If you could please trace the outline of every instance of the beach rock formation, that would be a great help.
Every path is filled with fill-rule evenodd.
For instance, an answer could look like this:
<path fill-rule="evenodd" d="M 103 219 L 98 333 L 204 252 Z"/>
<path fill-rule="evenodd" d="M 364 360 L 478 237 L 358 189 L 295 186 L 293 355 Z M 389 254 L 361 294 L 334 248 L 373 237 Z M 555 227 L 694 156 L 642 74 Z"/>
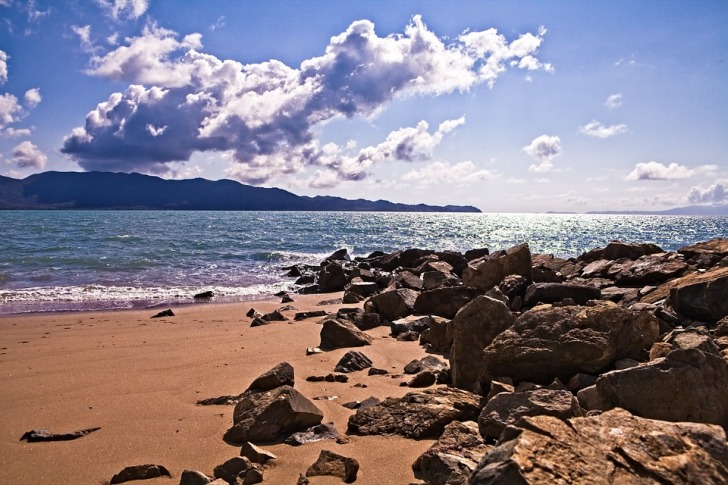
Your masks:
<path fill-rule="evenodd" d="M 464 269 L 462 279 L 465 286 L 478 288 L 484 291 L 491 289 L 502 281 L 506 276 L 514 274 L 523 276 L 528 282 L 532 282 L 532 267 L 531 254 L 527 244 L 522 244 L 504 251 L 499 251 L 468 263 L 468 267 Z"/>
<path fill-rule="evenodd" d="M 536 283 L 529 286 L 526 290 L 524 297 L 524 305 L 527 307 L 533 307 L 540 303 L 556 303 L 568 299 L 572 300 L 579 305 L 584 305 L 590 300 L 598 300 L 601 296 L 601 292 L 599 288 L 593 286 L 567 283 Z"/>
<path fill-rule="evenodd" d="M 367 356 L 360 352 L 356 351 L 348 351 L 339 361 L 334 370 L 335 372 L 344 373 L 348 373 L 362 370 L 371 367 L 373 363 Z"/>
<path fill-rule="evenodd" d="M 522 484 L 569 483 L 640 484 L 669 483 L 726 483 L 728 479 L 728 446 L 724 430 L 717 426 L 691 423 L 671 423 L 637 417 L 624 410 L 612 410 L 598 416 L 573 418 L 566 421 L 550 416 L 523 417 L 516 427 L 508 427 L 497 447 L 485 454 L 469 481 L 469 485 L 518 483 Z"/>
<path fill-rule="evenodd" d="M 241 483 L 244 485 L 251 485 L 263 482 L 263 469 L 259 464 L 253 463 L 246 457 L 240 456 L 234 457 L 219 465 L 214 470 L 214 477 L 223 480 L 229 484 L 236 485 Z"/>
<path fill-rule="evenodd" d="M 475 298 L 483 293 L 479 289 L 463 286 L 452 286 L 439 288 L 422 292 L 416 299 L 414 305 L 414 313 L 422 315 L 434 315 L 446 318 L 453 318 L 459 309 Z"/>
<path fill-rule="evenodd" d="M 224 434 L 224 440 L 229 443 L 236 444 L 241 444 L 247 441 L 254 443 L 266 443 L 274 441 L 297 431 L 305 429 L 320 423 L 323 418 L 323 413 L 315 404 L 290 386 L 282 386 L 270 391 L 246 395 L 235 407 L 233 415 L 233 426 Z"/>
<path fill-rule="evenodd" d="M 625 258 L 635 260 L 646 255 L 665 252 L 658 246 L 650 243 L 627 243 L 615 240 L 609 243 L 605 248 L 603 254 L 605 259 L 614 260 Z"/>
<path fill-rule="evenodd" d="M 372 344 L 372 338 L 349 322 L 337 319 L 328 319 L 324 321 L 320 334 L 320 341 L 319 348 L 326 350 L 330 350 L 340 348 L 365 346 Z"/>
<path fill-rule="evenodd" d="M 137 480 L 142 480 L 160 477 L 164 476 L 171 477 L 170 473 L 163 465 L 147 464 L 142 465 L 137 465 L 126 467 L 112 477 L 109 483 L 112 485 Z"/>
<path fill-rule="evenodd" d="M 670 302 L 676 311 L 690 318 L 711 322 L 716 322 L 728 315 L 728 268 L 722 268 L 717 271 L 703 274 L 702 277 L 696 277 L 692 281 L 679 283 L 670 289 Z"/>
<path fill-rule="evenodd" d="M 417 392 L 409 393 L 401 398 L 387 398 L 379 404 L 365 409 L 360 409 L 348 419 L 348 432 L 361 435 L 389 435 L 394 434 L 415 439 L 439 437 L 447 424 L 453 421 L 475 421 L 480 411 L 480 397 L 466 391 L 450 388 L 439 388 Z"/>
<path fill-rule="evenodd" d="M 252 382 L 246 390 L 245 393 L 263 392 L 271 390 L 284 385 L 294 387 L 294 369 L 291 364 L 285 362 L 281 362 L 271 369 L 258 377 Z"/>
<path fill-rule="evenodd" d="M 375 310 L 384 320 L 393 321 L 407 316 L 412 314 L 414 309 L 414 305 L 418 295 L 417 291 L 406 288 L 402 288 L 383 292 L 369 299 Z"/>
<path fill-rule="evenodd" d="M 357 460 L 343 456 L 327 450 L 322 450 L 316 462 L 307 469 L 306 474 L 307 477 L 316 476 L 333 476 L 341 478 L 346 483 L 352 483 L 356 480 L 359 469 L 359 464 Z"/>

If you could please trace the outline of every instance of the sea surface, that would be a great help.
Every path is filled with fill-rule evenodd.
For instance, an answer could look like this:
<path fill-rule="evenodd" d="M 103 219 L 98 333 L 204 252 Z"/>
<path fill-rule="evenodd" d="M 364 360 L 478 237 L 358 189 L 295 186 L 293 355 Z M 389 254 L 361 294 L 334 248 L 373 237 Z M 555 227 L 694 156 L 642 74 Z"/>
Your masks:
<path fill-rule="evenodd" d="M 298 263 L 316 264 L 338 248 L 347 248 L 352 256 L 365 256 L 376 250 L 388 252 L 412 247 L 462 251 L 483 246 L 495 251 L 526 242 L 533 253 L 551 253 L 563 257 L 573 257 L 617 239 L 629 242 L 652 242 L 667 250 L 716 237 L 728 237 L 728 217 L 540 214 L 499 214 L 282 212 L 130 211 L 0 211 L 0 314 L 48 311 L 92 310 L 149 307 L 189 303 L 196 292 L 212 289 L 218 296 L 215 301 L 241 301 L 269 296 L 277 291 L 292 289 L 292 279 L 284 277 L 282 268 Z"/>

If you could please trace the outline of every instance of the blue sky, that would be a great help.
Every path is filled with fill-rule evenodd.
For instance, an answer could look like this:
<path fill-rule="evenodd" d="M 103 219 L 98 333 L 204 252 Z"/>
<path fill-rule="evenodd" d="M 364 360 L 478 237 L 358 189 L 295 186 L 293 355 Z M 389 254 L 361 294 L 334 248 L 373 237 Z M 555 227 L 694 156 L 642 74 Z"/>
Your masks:
<path fill-rule="evenodd" d="M 0 0 L 0 174 L 20 178 L 45 170 L 98 170 L 143 172 L 167 178 L 234 178 L 244 183 L 285 188 L 299 194 L 390 200 L 409 203 L 470 204 L 491 212 L 622 210 L 658 210 L 691 204 L 728 204 L 728 13 L 728 1 L 531 1 L 303 1 L 70 0 L 66 1 Z"/>

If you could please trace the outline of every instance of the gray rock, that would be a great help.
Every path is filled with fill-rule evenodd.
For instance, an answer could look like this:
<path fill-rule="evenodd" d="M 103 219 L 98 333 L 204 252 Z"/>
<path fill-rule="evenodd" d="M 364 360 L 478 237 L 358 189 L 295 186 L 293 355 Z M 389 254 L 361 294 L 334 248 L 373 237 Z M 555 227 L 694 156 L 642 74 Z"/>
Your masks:
<path fill-rule="evenodd" d="M 307 477 L 316 476 L 335 476 L 340 478 L 346 483 L 352 483 L 356 480 L 359 468 L 359 464 L 357 460 L 340 455 L 326 450 L 322 450 L 316 462 L 307 469 L 306 474 Z"/>
<path fill-rule="evenodd" d="M 221 479 L 230 484 L 238 484 L 242 482 L 243 485 L 254 484 L 262 482 L 262 469 L 259 464 L 252 463 L 245 457 L 235 457 L 214 468 L 214 474 L 215 478 Z"/>
<path fill-rule="evenodd" d="M 348 282 L 345 272 L 341 263 L 332 261 L 322 268 L 319 273 L 318 280 L 319 292 L 324 293 L 334 292 L 343 290 Z"/>
<path fill-rule="evenodd" d="M 335 440 L 341 436 L 332 423 L 327 423 L 325 424 L 319 424 L 306 430 L 291 434 L 291 435 L 284 440 L 284 443 L 294 446 L 298 446 L 309 443 L 316 442 L 328 439 Z"/>
<path fill-rule="evenodd" d="M 329 350 L 338 348 L 355 347 L 371 345 L 372 338 L 357 328 L 350 322 L 334 319 L 328 319 L 324 321 L 320 334 L 320 349 Z"/>
<path fill-rule="evenodd" d="M 715 271 L 707 272 L 688 284 L 680 284 L 670 289 L 670 301 L 675 309 L 680 313 L 690 318 L 711 322 L 717 322 L 728 315 L 728 268 L 721 268 Z"/>
<path fill-rule="evenodd" d="M 372 366 L 372 361 L 367 356 L 360 352 L 356 351 L 348 351 L 339 361 L 334 370 L 335 372 L 344 373 L 359 371 Z"/>
<path fill-rule="evenodd" d="M 391 334 L 395 337 L 403 333 L 412 332 L 416 333 L 418 335 L 430 328 L 430 318 L 428 315 L 422 316 L 409 315 L 411 316 L 404 317 L 391 322 Z"/>
<path fill-rule="evenodd" d="M 438 372 L 449 369 L 449 365 L 443 361 L 434 356 L 427 356 L 418 360 L 414 360 L 408 363 L 404 368 L 404 374 L 416 374 L 425 370 L 436 372 Z"/>
<path fill-rule="evenodd" d="M 486 291 L 500 283 L 506 276 L 514 274 L 523 276 L 528 282 L 532 282 L 532 267 L 531 254 L 527 244 L 522 244 L 509 249 L 506 251 L 500 251 L 468 263 L 468 267 L 464 269 L 462 279 L 465 286 L 477 288 Z"/>

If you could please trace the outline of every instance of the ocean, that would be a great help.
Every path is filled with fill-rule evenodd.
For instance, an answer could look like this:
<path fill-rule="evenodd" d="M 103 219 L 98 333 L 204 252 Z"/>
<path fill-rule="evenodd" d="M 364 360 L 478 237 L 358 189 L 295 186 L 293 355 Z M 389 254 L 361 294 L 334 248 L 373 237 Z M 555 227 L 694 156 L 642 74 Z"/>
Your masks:
<path fill-rule="evenodd" d="M 347 248 L 352 256 L 365 256 L 376 250 L 388 252 L 412 247 L 460 251 L 482 247 L 498 251 L 526 241 L 533 253 L 549 253 L 569 258 L 617 239 L 629 242 L 652 242 L 667 250 L 716 237 L 728 237 L 728 217 L 541 214 L 489 214 L 312 212 L 123 211 L 0 211 L 0 314 L 52 311 L 94 310 L 151 307 L 190 303 L 195 293 L 212 289 L 218 296 L 214 301 L 242 301 L 269 296 L 277 291 L 291 289 L 293 280 L 285 277 L 282 268 L 297 263 L 316 264 L 338 248 Z"/>

